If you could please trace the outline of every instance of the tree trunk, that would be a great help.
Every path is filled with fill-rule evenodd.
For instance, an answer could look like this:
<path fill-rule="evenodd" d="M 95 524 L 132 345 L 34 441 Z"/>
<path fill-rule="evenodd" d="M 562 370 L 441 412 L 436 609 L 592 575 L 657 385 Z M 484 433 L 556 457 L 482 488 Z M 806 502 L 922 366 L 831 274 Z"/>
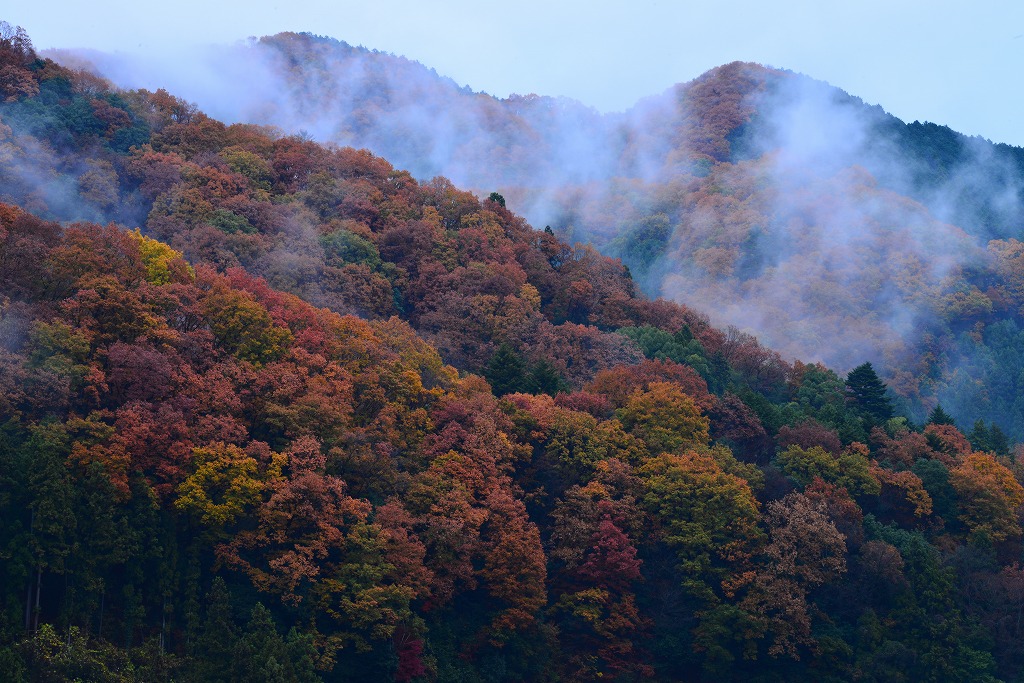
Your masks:
<path fill-rule="evenodd" d="M 25 630 L 28 631 L 31 629 L 32 605 L 32 580 L 30 575 L 26 583 L 25 621 Z"/>
<path fill-rule="evenodd" d="M 25 611 L 25 630 L 29 631 L 31 627 L 32 583 L 31 575 L 27 581 Z M 30 510 L 30 533 L 34 532 L 34 510 Z"/>
<path fill-rule="evenodd" d="M 36 593 L 35 598 L 35 609 L 33 617 L 33 632 L 37 632 L 38 630 L 40 608 L 41 596 L 41 584 L 42 566 L 41 562 L 37 567 Z"/>

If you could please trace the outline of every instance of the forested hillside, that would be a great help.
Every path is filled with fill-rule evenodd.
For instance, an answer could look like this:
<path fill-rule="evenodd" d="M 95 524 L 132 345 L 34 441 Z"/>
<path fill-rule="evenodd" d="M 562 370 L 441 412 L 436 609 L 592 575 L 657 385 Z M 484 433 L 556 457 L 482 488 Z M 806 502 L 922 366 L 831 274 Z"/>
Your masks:
<path fill-rule="evenodd" d="M 964 136 L 937 124 L 902 121 L 831 86 L 802 76 L 753 64 L 732 63 L 642 101 L 626 112 L 602 115 L 570 100 L 518 95 L 502 100 L 461 87 L 413 61 L 312 35 L 284 33 L 200 58 L 183 54 L 189 68 L 162 72 L 202 105 L 233 121 L 272 123 L 289 132 L 307 131 L 314 139 L 367 148 L 422 180 L 441 174 L 484 195 L 497 190 L 536 226 L 550 225 L 561 239 L 589 241 L 604 253 L 621 257 L 648 295 L 662 295 L 704 312 L 719 326 L 735 325 L 791 358 L 820 360 L 845 372 L 867 359 L 875 362 L 914 418 L 921 421 L 939 401 L 962 422 L 996 421 L 1017 438 L 1024 438 L 1024 406 L 1018 404 L 1021 320 L 1013 273 L 1024 212 L 1024 150 Z M 128 84 L 142 77 L 133 63 L 94 55 L 101 70 Z"/>
<path fill-rule="evenodd" d="M 25 34 L 0 23 L 0 483 L 0 678 L 12 681 L 768 681 L 1021 680 L 1023 473 L 1004 430 L 989 420 L 960 426 L 940 407 L 925 421 L 907 421 L 869 362 L 840 375 L 821 364 L 787 360 L 735 328 L 722 331 L 683 305 L 643 297 L 623 263 L 529 226 L 496 191 L 483 200 L 440 177 L 423 183 L 369 152 L 331 146 L 262 126 L 223 124 L 167 92 L 125 91 L 37 56 Z"/>

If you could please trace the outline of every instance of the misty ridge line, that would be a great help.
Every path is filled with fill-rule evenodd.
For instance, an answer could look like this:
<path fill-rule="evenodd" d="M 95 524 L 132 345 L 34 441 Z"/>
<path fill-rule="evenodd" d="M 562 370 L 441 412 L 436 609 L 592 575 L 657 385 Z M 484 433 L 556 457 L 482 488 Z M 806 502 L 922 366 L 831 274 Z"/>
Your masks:
<path fill-rule="evenodd" d="M 497 190 L 536 227 L 550 225 L 565 239 L 589 242 L 624 261 L 649 295 L 663 295 L 708 313 L 714 323 L 750 332 L 788 357 L 822 361 L 842 371 L 870 359 L 892 374 L 913 365 L 922 337 L 942 327 L 946 299 L 964 295 L 964 272 L 990 267 L 989 241 L 1020 237 L 1023 150 L 964 136 L 934 124 L 906 123 L 829 85 L 804 76 L 751 64 L 732 63 L 642 100 L 626 112 L 604 115 L 571 99 L 515 95 L 503 100 L 462 87 L 413 61 L 305 34 L 281 34 L 240 45 L 176 55 L 172 63 L 92 53 L 81 57 L 121 87 L 164 87 L 225 122 L 251 122 L 308 135 L 321 142 L 365 148 L 422 179 L 442 175 L 481 194 Z"/>
<path fill-rule="evenodd" d="M 284 33 L 233 46 L 216 46 L 163 58 L 62 50 L 48 52 L 66 62 L 89 65 L 123 87 L 165 88 L 198 104 L 208 114 L 227 123 L 246 122 L 278 126 L 290 134 L 304 132 L 321 141 L 345 145 L 366 144 L 424 181 L 444 171 L 455 184 L 476 188 L 582 183 L 616 177 L 658 180 L 666 170 L 682 171 L 693 157 L 728 162 L 750 150 L 749 139 L 731 156 L 712 149 L 723 131 L 710 131 L 693 118 L 722 113 L 729 98 L 748 99 L 772 88 L 776 105 L 797 110 L 807 96 L 835 98 L 833 114 L 844 108 L 871 109 L 864 123 L 877 127 L 903 122 L 822 82 L 782 70 L 737 63 L 717 68 L 697 79 L 643 99 L 625 112 L 603 114 L 571 98 L 512 95 L 504 100 L 473 90 L 405 58 L 307 34 Z M 719 71 L 749 70 L 745 91 L 726 93 L 711 110 L 689 111 L 685 95 Z M 746 103 L 740 120 L 727 121 L 732 138 L 739 138 L 736 129 L 759 113 L 753 103 Z M 836 152 L 848 151 L 863 134 L 844 140 L 832 139 Z M 836 127 L 819 120 L 803 133 L 823 135 Z M 945 129 L 948 133 L 980 148 L 991 144 L 981 138 L 969 138 Z M 916 159 L 912 173 L 928 173 Z M 784 132 L 775 143 L 793 139 Z M 525 159 L 505 154 L 510 152 L 529 156 Z M 490 148 L 480 149 L 480 141 L 490 143 Z"/>
<path fill-rule="evenodd" d="M 241 46 L 221 47 L 175 56 L 173 64 L 91 53 L 85 57 L 101 73 L 123 87 L 165 87 L 222 121 L 273 125 L 288 133 L 305 133 L 322 142 L 366 148 L 424 180 L 443 174 L 457 185 L 480 191 L 498 189 L 523 199 L 514 206 L 537 226 L 557 218 L 550 204 L 552 189 L 571 187 L 586 194 L 588 184 L 621 179 L 660 182 L 669 177 L 704 171 L 708 163 L 731 162 L 776 148 L 784 149 L 785 164 L 820 170 L 860 162 L 889 187 L 925 202 L 943 220 L 955 222 L 955 206 L 942 206 L 941 197 L 962 196 L 979 184 L 965 181 L 965 168 L 954 168 L 949 182 L 927 196 L 915 188 L 915 177 L 929 172 L 924 162 L 910 158 L 907 164 L 893 164 L 884 145 L 863 146 L 867 129 L 893 125 L 898 120 L 825 84 L 786 72 L 735 63 L 641 101 L 623 114 L 602 114 L 571 99 L 514 95 L 502 100 L 463 87 L 414 61 L 303 34 L 280 34 Z M 721 93 L 721 101 L 694 112 L 687 94 L 724 71 L 748 71 L 741 88 Z M 1019 187 L 1007 185 L 1002 210 L 1018 211 Z M 985 141 L 969 139 L 979 155 L 985 153 Z M 700 121 L 724 113 L 725 121 Z M 738 101 L 735 112 L 728 112 L 730 98 Z M 816 111 L 831 116 L 808 119 Z"/>

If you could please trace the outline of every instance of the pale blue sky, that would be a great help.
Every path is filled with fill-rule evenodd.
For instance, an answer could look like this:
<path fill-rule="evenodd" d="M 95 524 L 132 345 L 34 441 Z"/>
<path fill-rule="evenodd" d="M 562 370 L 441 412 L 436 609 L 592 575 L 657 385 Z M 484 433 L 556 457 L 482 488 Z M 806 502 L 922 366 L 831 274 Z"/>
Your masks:
<path fill-rule="evenodd" d="M 38 49 L 83 47 L 124 52 L 144 50 L 169 54 L 197 43 L 227 43 L 286 30 L 307 31 L 415 59 L 462 84 L 503 97 L 513 92 L 570 96 L 604 111 L 623 110 L 643 96 L 659 93 L 675 83 L 691 80 L 713 66 L 736 60 L 751 61 L 801 72 L 837 86 L 906 120 L 929 120 L 1000 142 L 1024 145 L 1024 95 L 1020 75 L 1024 60 L 1024 2 L 1000 0 L 957 2 L 945 0 L 822 0 L 776 3 L 759 1 L 545 0 L 488 1 L 329 0 L 178 0 L 153 4 L 134 0 L 60 0 L 48 2 L 24 2 L 0 11 L 0 18 L 26 28 Z"/>

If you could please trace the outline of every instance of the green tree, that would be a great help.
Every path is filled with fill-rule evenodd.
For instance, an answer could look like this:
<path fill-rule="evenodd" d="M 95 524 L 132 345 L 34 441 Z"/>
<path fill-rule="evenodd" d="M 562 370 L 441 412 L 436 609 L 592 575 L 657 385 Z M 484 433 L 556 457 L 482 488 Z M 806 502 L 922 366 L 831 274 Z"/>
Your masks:
<path fill-rule="evenodd" d="M 999 456 L 1006 457 L 1010 455 L 1010 443 L 1008 437 L 998 425 L 993 422 L 986 426 L 984 420 L 979 418 L 968 435 L 968 439 L 974 449 L 981 452 L 992 452 Z"/>
<path fill-rule="evenodd" d="M 290 661 L 288 649 L 284 640 L 278 632 L 271 613 L 262 603 L 258 602 L 252 610 L 250 620 L 243 633 L 236 643 L 232 659 L 232 680 L 241 683 L 288 683 L 294 679 L 289 675 Z"/>
<path fill-rule="evenodd" d="M 219 442 L 206 447 L 193 449 L 192 456 L 193 473 L 177 488 L 178 496 L 174 503 L 175 508 L 192 516 L 215 535 L 220 533 L 259 501 L 264 484 L 259 478 L 258 463 L 242 449 L 233 445 Z"/>
<path fill-rule="evenodd" d="M 615 414 L 626 430 L 644 441 L 651 453 L 674 452 L 683 447 L 706 446 L 709 439 L 709 421 L 690 396 L 686 395 L 678 385 L 665 382 L 652 382 L 647 391 L 637 390 L 628 398 L 626 405 Z"/>
<path fill-rule="evenodd" d="M 747 481 L 724 471 L 711 454 L 692 450 L 680 455 L 662 454 L 648 460 L 639 470 L 644 486 L 643 502 L 649 512 L 660 524 L 665 544 L 675 552 L 681 587 L 705 605 L 712 606 L 721 599 L 724 589 L 735 577 L 748 569 L 751 555 L 764 538 L 758 525 L 760 517 L 757 501 Z"/>
<path fill-rule="evenodd" d="M 997 424 L 992 423 L 989 434 L 990 438 L 990 445 L 993 451 L 997 456 L 1008 457 L 1011 451 L 1009 438 Z"/>
<path fill-rule="evenodd" d="M 551 362 L 546 359 L 541 359 L 531 370 L 527 382 L 530 392 L 536 394 L 547 394 L 553 396 L 570 390 L 570 386 Z"/>
<path fill-rule="evenodd" d="M 827 483 L 843 486 L 853 495 L 878 495 L 881 489 L 879 481 L 872 475 L 867 457 L 853 449 L 849 449 L 836 456 L 817 446 L 806 449 L 793 445 L 778 454 L 775 462 L 781 471 L 802 486 L 807 487 L 816 477 Z"/>
<path fill-rule="evenodd" d="M 38 629 L 44 588 L 44 573 L 64 574 L 67 570 L 67 559 L 72 550 L 72 539 L 77 523 L 73 507 L 73 483 L 65 463 L 68 450 L 68 436 L 62 424 L 50 422 L 35 427 L 25 446 L 27 457 L 25 461 L 28 466 L 27 489 L 29 496 L 30 535 L 28 545 L 33 557 L 35 566 L 34 586 L 30 590 L 35 592 L 31 600 L 32 630 Z"/>
<path fill-rule="evenodd" d="M 887 395 L 887 387 L 878 377 L 870 362 L 866 362 L 852 370 L 847 376 L 846 383 L 848 401 L 873 425 L 878 425 L 893 417 L 893 407 Z"/>
<path fill-rule="evenodd" d="M 526 365 L 523 359 L 522 359 L 507 342 L 501 344 L 492 357 L 488 364 L 484 374 L 496 396 L 520 392 L 527 388 L 526 383 Z"/>
<path fill-rule="evenodd" d="M 928 424 L 950 425 L 955 426 L 955 420 L 942 408 L 941 404 L 937 404 L 929 416 L 927 423 Z"/>
<path fill-rule="evenodd" d="M 981 452 L 988 452 L 992 450 L 990 432 L 983 419 L 979 418 L 975 423 L 971 431 L 967 436 L 970 443 L 975 450 Z"/>
<path fill-rule="evenodd" d="M 276 325 L 265 307 L 250 294 L 230 288 L 218 282 L 207 296 L 204 307 L 210 329 L 220 346 L 240 359 L 259 364 L 263 364 L 280 358 L 292 341 L 292 335 L 288 328 Z"/>
<path fill-rule="evenodd" d="M 231 611 L 230 595 L 222 577 L 215 577 L 210 590 L 206 597 L 206 613 L 200 635 L 195 645 L 194 681 L 226 681 L 230 679 L 233 658 L 238 637 Z"/>

